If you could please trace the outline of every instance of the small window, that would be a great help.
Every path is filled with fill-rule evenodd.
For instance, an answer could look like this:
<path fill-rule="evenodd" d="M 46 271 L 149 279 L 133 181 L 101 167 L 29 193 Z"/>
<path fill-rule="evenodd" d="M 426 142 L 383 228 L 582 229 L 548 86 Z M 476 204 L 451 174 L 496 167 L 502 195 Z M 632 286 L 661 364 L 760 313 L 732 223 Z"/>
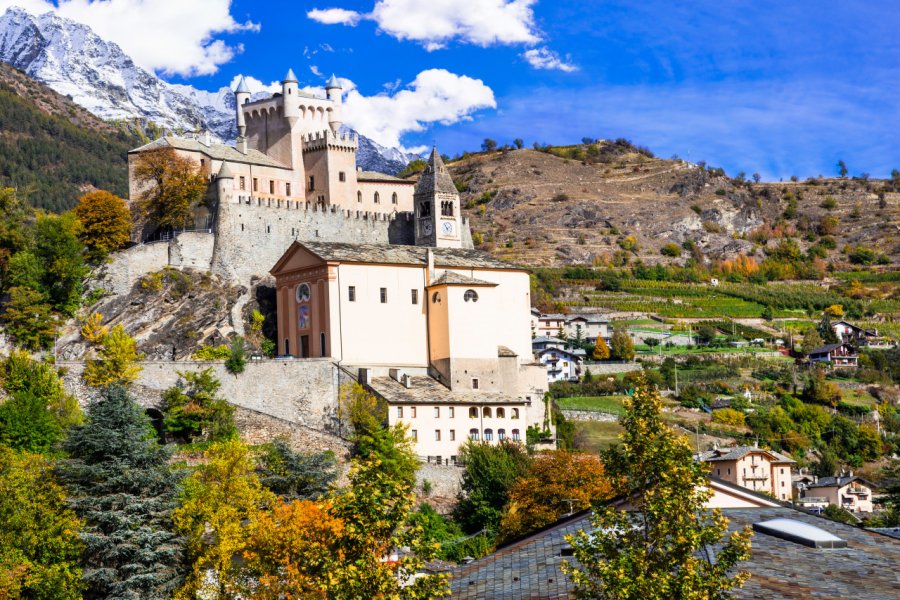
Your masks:
<path fill-rule="evenodd" d="M 253 178 L 253 192 L 258 192 L 258 178 Z"/>
<path fill-rule="evenodd" d="M 398 204 L 398 196 L 396 192 L 395 191 L 392 195 L 392 204 Z"/>
<path fill-rule="evenodd" d="M 520 433 L 519 429 L 513 429 L 512 432 L 512 440 L 517 442 L 520 441 Z"/>
<path fill-rule="evenodd" d="M 436 418 L 440 418 L 440 407 L 434 407 L 434 417 Z"/>
<path fill-rule="evenodd" d="M 448 407 L 448 417 L 452 419 L 453 418 L 455 417 L 455 412 L 454 407 Z"/>
<path fill-rule="evenodd" d="M 469 435 L 469 439 L 473 441 L 478 441 L 479 439 L 479 433 L 478 429 L 472 429 L 470 430 Z"/>
<path fill-rule="evenodd" d="M 202 159 L 200 160 L 201 168 L 205 167 L 206 163 L 205 159 Z"/>
<path fill-rule="evenodd" d="M 411 292 L 411 303 L 414 305 L 418 304 L 418 290 L 416 289 L 412 289 Z"/>
<path fill-rule="evenodd" d="M 326 335 L 323 331 L 321 334 L 320 332 L 320 344 L 321 354 L 322 358 L 327 356 L 326 341 Z"/>
<path fill-rule="evenodd" d="M 380 302 L 383 303 L 387 303 L 387 289 L 385 288 L 380 288 Z"/>
<path fill-rule="evenodd" d="M 469 289 L 464 294 L 464 301 L 469 302 L 473 302 L 473 303 L 478 301 L 478 295 L 475 290 Z"/>
<path fill-rule="evenodd" d="M 410 407 L 410 417 L 412 418 L 416 418 L 416 407 L 414 406 L 412 407 Z"/>
<path fill-rule="evenodd" d="M 358 203 L 362 203 L 363 196 L 361 191 L 358 191 L 357 195 Z"/>
<path fill-rule="evenodd" d="M 455 441 L 455 430 L 451 429 L 450 431 L 449 429 L 449 440 L 451 441 Z"/>
<path fill-rule="evenodd" d="M 729 467 L 727 470 L 727 474 L 730 475 L 731 475 L 731 470 Z"/>
<path fill-rule="evenodd" d="M 340 173 L 339 171 L 339 181 L 341 182 L 345 182 L 346 180 L 346 176 L 345 172 L 341 171 Z"/>
<path fill-rule="evenodd" d="M 488 442 L 493 441 L 493 430 L 491 429 L 486 429 L 484 432 L 484 441 Z"/>
<path fill-rule="evenodd" d="M 240 176 L 239 179 L 239 189 L 243 191 L 244 190 L 246 189 L 246 180 L 244 176 Z"/>
<path fill-rule="evenodd" d="M 479 379 L 477 378 L 473 378 L 472 381 L 472 389 L 479 389 Z"/>
<path fill-rule="evenodd" d="M 505 429 L 499 429 L 497 433 L 498 435 L 498 441 L 504 441 L 506 438 L 506 433 Z"/>
<path fill-rule="evenodd" d="M 308 190 L 312 192 L 315 188 L 315 181 L 314 176 L 309 176 L 308 181 Z"/>
<path fill-rule="evenodd" d="M 482 416 L 485 418 L 491 418 L 492 414 L 491 408 L 489 407 L 484 407 L 482 411 Z"/>
<path fill-rule="evenodd" d="M 505 418 L 505 409 L 499 406 L 496 410 L 496 417 L 499 418 Z"/>
<path fill-rule="evenodd" d="M 270 180 L 269 191 L 270 194 L 275 194 L 275 182 L 274 180 Z"/>
<path fill-rule="evenodd" d="M 432 298 L 432 304 L 436 304 L 441 302 L 441 298 L 440 293 L 436 291 L 436 292 L 433 293 Z"/>
<path fill-rule="evenodd" d="M 435 441 L 441 441 L 441 434 L 440 430 L 435 430 Z"/>
<path fill-rule="evenodd" d="M 517 408 L 512 408 L 511 411 L 511 418 L 514 419 L 518 419 L 519 417 L 519 409 Z"/>
<path fill-rule="evenodd" d="M 380 202 L 380 194 L 376 191 L 374 194 L 374 202 L 375 204 L 379 204 Z"/>
<path fill-rule="evenodd" d="M 475 407 L 470 407 L 469 410 L 469 418 L 478 418 L 478 409 Z"/>
<path fill-rule="evenodd" d="M 291 196 L 291 183 L 286 181 L 285 186 L 285 195 L 289 197 Z"/>
<path fill-rule="evenodd" d="M 356 290 L 355 286 L 349 286 L 348 289 L 348 300 L 351 302 L 355 302 L 356 298 Z"/>
<path fill-rule="evenodd" d="M 396 410 L 397 414 L 397 418 L 403 418 L 403 408 L 402 406 L 398 406 Z"/>
<path fill-rule="evenodd" d="M 431 216 L 431 203 L 427 201 L 420 204 L 420 217 L 427 217 Z"/>
<path fill-rule="evenodd" d="M 414 429 L 410 431 L 411 438 L 413 441 L 417 441 L 417 430 L 414 430 Z"/>

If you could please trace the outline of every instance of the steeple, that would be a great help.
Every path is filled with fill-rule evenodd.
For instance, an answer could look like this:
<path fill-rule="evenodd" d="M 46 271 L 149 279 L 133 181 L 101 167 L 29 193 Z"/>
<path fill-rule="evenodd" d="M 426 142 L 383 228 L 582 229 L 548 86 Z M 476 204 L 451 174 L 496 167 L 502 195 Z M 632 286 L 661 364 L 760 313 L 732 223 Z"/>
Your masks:
<path fill-rule="evenodd" d="M 421 194 L 444 193 L 457 195 L 458 192 L 448 171 L 445 166 L 441 157 L 436 147 L 434 146 L 425 169 L 416 186 L 415 191 L 416 194 Z"/>
<path fill-rule="evenodd" d="M 436 147 L 434 147 L 424 171 L 417 182 L 414 193 L 415 221 L 415 243 L 419 246 L 462 248 L 462 234 L 461 229 L 464 224 L 461 218 L 459 194 L 447 169 Z"/>

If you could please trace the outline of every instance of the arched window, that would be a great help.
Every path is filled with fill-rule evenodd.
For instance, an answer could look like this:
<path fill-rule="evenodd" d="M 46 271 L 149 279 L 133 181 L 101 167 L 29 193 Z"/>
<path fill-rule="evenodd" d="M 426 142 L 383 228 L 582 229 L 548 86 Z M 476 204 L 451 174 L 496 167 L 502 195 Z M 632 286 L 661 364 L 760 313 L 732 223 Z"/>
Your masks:
<path fill-rule="evenodd" d="M 520 441 L 520 433 L 519 429 L 513 429 L 512 432 L 512 440 L 517 442 Z"/>
<path fill-rule="evenodd" d="M 420 203 L 420 217 L 427 217 L 431 216 L 431 205 L 430 201 Z"/>
<path fill-rule="evenodd" d="M 496 417 L 499 418 L 505 418 L 505 412 L 504 408 L 500 407 L 499 406 L 496 410 Z"/>
<path fill-rule="evenodd" d="M 441 298 L 440 293 L 436 291 L 436 292 L 433 293 L 432 297 L 432 301 L 435 305 L 436 304 L 441 302 Z"/>
<path fill-rule="evenodd" d="M 475 407 L 470 407 L 469 412 L 469 418 L 478 418 L 478 409 Z"/>
<path fill-rule="evenodd" d="M 396 192 L 395 191 L 392 195 L 392 204 L 398 204 L 398 196 Z"/>
<path fill-rule="evenodd" d="M 376 191 L 374 194 L 374 203 L 378 204 L 379 202 L 380 204 L 380 194 Z"/>
<path fill-rule="evenodd" d="M 505 429 L 499 429 L 497 433 L 498 433 L 498 441 L 504 441 L 506 438 L 506 433 Z"/>
<path fill-rule="evenodd" d="M 482 416 L 485 418 L 491 418 L 492 414 L 491 408 L 489 407 L 484 407 L 482 412 Z"/>
<path fill-rule="evenodd" d="M 473 302 L 473 303 L 478 301 L 478 293 L 474 290 L 470 289 L 465 291 L 464 296 L 464 301 L 469 302 Z"/>
<path fill-rule="evenodd" d="M 358 203 L 361 203 L 363 198 L 362 192 L 358 190 L 357 195 Z"/>
<path fill-rule="evenodd" d="M 488 442 L 493 441 L 493 430 L 491 429 L 485 429 L 484 432 L 484 441 Z"/>
<path fill-rule="evenodd" d="M 474 429 L 470 429 L 469 435 L 469 439 L 473 441 L 478 441 L 479 439 L 479 433 L 478 429 L 472 428 Z"/>
<path fill-rule="evenodd" d="M 514 419 L 518 419 L 519 417 L 519 409 L 517 408 L 512 408 L 511 411 L 511 418 Z"/>

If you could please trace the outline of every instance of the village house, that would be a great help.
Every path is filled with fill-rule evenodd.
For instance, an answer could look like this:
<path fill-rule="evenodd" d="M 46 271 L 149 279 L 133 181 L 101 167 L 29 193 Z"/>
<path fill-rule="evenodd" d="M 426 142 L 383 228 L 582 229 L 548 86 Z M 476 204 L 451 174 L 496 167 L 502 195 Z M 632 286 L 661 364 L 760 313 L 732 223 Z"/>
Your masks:
<path fill-rule="evenodd" d="M 867 345 L 873 340 L 878 337 L 878 330 L 868 330 L 857 326 L 844 320 L 840 320 L 832 323 L 832 328 L 834 332 L 842 342 L 852 344 L 858 347 Z"/>
<path fill-rule="evenodd" d="M 540 336 L 532 339 L 532 349 L 534 353 L 550 348 L 565 348 L 569 345 L 565 340 L 550 336 Z"/>
<path fill-rule="evenodd" d="M 856 367 L 858 364 L 858 354 L 854 347 L 849 343 L 845 342 L 830 344 L 814 349 L 808 353 L 808 360 L 810 365 L 821 364 L 832 367 Z"/>
<path fill-rule="evenodd" d="M 611 338 L 610 322 L 607 318 L 596 315 L 566 315 L 557 313 L 549 314 L 543 314 L 533 308 L 531 320 L 532 336 L 537 337 L 559 337 L 560 333 L 564 334 L 567 339 L 572 340 L 580 339 L 589 343 L 594 343 L 599 336 L 608 342 Z"/>
<path fill-rule="evenodd" d="M 792 499 L 792 478 L 791 471 L 795 461 L 777 452 L 752 446 L 741 446 L 729 448 L 716 448 L 699 454 L 699 460 L 710 464 L 712 476 L 757 492 L 764 492 L 781 501 L 786 501 Z"/>
<path fill-rule="evenodd" d="M 552 346 L 536 352 L 535 355 L 540 363 L 546 366 L 548 382 L 565 381 L 578 381 L 582 373 L 582 365 L 586 352 L 582 349 L 570 349 Z"/>
<path fill-rule="evenodd" d="M 835 477 L 813 477 L 811 482 L 798 482 L 799 495 L 798 504 L 807 508 L 824 508 L 831 504 L 852 512 L 861 512 L 868 513 L 873 511 L 873 483 L 853 475 L 851 471 L 848 475 L 842 475 Z"/>

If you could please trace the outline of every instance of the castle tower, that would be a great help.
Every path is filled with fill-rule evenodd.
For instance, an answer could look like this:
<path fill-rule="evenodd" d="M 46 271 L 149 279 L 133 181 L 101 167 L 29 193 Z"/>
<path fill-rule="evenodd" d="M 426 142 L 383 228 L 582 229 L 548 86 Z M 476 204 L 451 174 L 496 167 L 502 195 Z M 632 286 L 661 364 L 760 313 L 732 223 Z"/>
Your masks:
<path fill-rule="evenodd" d="M 246 133 L 246 123 L 242 105 L 250 101 L 250 91 L 243 77 L 241 77 L 240 81 L 234 92 L 235 96 L 236 114 L 238 133 L 239 140 L 245 137 Z"/>
<path fill-rule="evenodd" d="M 342 87 L 333 73 L 331 77 L 328 81 L 325 88 L 327 99 L 332 102 L 332 107 L 329 116 L 329 126 L 333 132 L 338 133 L 342 124 L 342 117 L 341 113 L 342 101 Z"/>
<path fill-rule="evenodd" d="M 292 128 L 299 119 L 300 115 L 298 93 L 298 81 L 292 69 L 290 69 L 282 82 L 283 114 Z"/>
<path fill-rule="evenodd" d="M 424 246 L 458 248 L 463 247 L 462 236 L 462 224 L 459 194 L 436 148 L 433 148 L 426 167 L 416 186 L 414 194 L 415 218 L 415 242 L 417 246 Z"/>

